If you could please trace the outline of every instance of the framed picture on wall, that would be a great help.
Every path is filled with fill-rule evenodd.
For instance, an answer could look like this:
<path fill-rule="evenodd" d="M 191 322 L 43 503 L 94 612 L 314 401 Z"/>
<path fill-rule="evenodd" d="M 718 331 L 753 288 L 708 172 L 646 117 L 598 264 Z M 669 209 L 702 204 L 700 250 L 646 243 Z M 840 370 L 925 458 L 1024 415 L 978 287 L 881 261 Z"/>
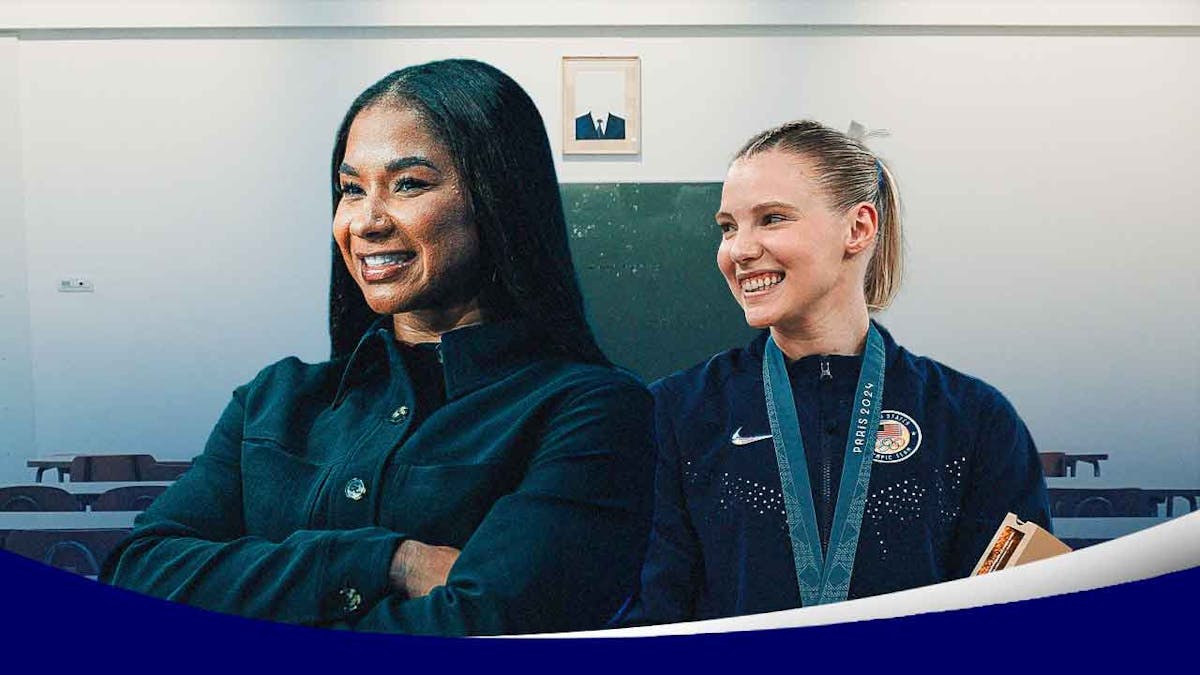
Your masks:
<path fill-rule="evenodd" d="M 562 69 L 563 85 L 563 154 L 636 154 L 640 152 L 640 57 L 569 57 L 563 57 Z"/>

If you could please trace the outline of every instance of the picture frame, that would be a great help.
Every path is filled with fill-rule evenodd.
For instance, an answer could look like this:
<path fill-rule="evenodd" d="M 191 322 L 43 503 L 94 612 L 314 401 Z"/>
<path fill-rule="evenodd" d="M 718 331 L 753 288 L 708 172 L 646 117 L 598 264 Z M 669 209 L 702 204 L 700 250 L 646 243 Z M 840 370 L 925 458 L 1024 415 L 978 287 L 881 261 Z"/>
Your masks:
<path fill-rule="evenodd" d="M 619 155 L 640 153 L 641 125 L 640 57 L 590 56 L 563 56 L 562 61 L 562 123 L 563 155 Z"/>

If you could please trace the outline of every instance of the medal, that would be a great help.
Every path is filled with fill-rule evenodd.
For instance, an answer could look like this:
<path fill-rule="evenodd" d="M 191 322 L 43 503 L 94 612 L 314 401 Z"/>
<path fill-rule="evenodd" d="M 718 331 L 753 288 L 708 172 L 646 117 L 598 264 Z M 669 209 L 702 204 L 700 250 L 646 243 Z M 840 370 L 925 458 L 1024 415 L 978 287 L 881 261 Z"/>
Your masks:
<path fill-rule="evenodd" d="M 803 606 L 812 606 L 845 600 L 848 594 L 867 496 L 877 431 L 880 421 L 886 353 L 881 335 L 872 322 L 868 329 L 863 361 L 850 414 L 850 426 L 827 556 L 823 555 L 812 492 L 795 403 L 783 353 L 769 335 L 764 351 L 763 376 L 765 398 L 781 481 L 789 534 L 792 546 L 798 585 Z"/>

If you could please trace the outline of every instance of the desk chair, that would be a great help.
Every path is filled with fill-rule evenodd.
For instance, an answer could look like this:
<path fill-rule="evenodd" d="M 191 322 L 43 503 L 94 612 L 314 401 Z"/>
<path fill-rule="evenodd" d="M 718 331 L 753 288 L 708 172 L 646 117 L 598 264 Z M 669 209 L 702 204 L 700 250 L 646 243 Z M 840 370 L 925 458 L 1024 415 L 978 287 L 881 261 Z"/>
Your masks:
<path fill-rule="evenodd" d="M 153 480 L 148 475 L 157 461 L 150 455 L 142 454 L 120 454 L 116 455 L 77 455 L 72 461 L 70 471 L 71 482 L 108 481 L 125 482 L 130 481 Z"/>
<path fill-rule="evenodd" d="M 88 576 L 98 576 L 101 564 L 105 558 L 129 533 L 125 530 L 59 530 L 53 531 L 13 530 L 4 538 L 4 548 L 9 551 L 61 569 Z"/>
<path fill-rule="evenodd" d="M 129 486 L 111 489 L 99 495 L 91 507 L 91 511 L 143 511 L 167 488 L 163 486 L 152 486 Z"/>
<path fill-rule="evenodd" d="M 49 486 L 10 486 L 0 488 L 0 511 L 17 512 L 62 511 L 82 511 L 83 507 L 75 496 L 60 488 Z"/>
<path fill-rule="evenodd" d="M 1162 499 L 1157 499 L 1150 492 L 1137 488 L 1050 488 L 1048 491 L 1052 517 L 1154 517 L 1158 516 L 1158 503 Z"/>

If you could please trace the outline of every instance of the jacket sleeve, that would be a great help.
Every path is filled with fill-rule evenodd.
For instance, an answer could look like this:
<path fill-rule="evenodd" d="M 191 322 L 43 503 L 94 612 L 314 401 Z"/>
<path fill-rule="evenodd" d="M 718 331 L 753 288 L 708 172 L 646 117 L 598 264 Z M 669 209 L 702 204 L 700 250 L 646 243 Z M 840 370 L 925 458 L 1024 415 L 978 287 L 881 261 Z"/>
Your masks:
<path fill-rule="evenodd" d="M 953 554 L 948 572 L 951 579 L 969 576 L 1007 513 L 1012 512 L 1023 520 L 1032 521 L 1050 531 L 1051 523 L 1048 495 L 1036 446 L 1026 426 L 1010 403 L 999 393 L 995 391 L 995 403 L 978 415 L 979 425 L 974 447 L 970 483 L 966 491 L 953 546 Z"/>
<path fill-rule="evenodd" d="M 403 536 L 389 530 L 375 527 L 352 530 L 297 531 L 278 542 L 246 535 L 243 517 L 242 480 L 240 464 L 245 387 L 236 391 L 194 465 L 136 519 L 132 535 L 108 557 L 99 575 L 102 581 L 133 590 L 221 612 L 294 623 L 315 623 L 349 616 L 357 594 L 360 604 L 373 601 L 388 593 L 388 565 Z"/>
<path fill-rule="evenodd" d="M 655 431 L 658 450 L 655 483 L 655 499 L 653 525 L 639 590 L 628 610 L 617 620 L 623 625 L 641 625 L 685 621 L 694 618 L 696 593 L 703 583 L 703 561 L 698 538 L 692 526 L 685 502 L 682 482 L 680 453 L 674 429 L 674 413 L 670 406 L 669 390 L 661 383 L 653 388 L 655 399 Z"/>
<path fill-rule="evenodd" d="M 650 430 L 652 402 L 644 387 L 632 382 L 594 387 L 573 397 L 551 414 L 544 434 L 517 489 L 497 500 L 462 550 L 444 586 L 435 587 L 429 595 L 411 600 L 398 594 L 385 597 L 362 616 L 334 623 L 334 627 L 368 631 L 452 635 L 506 634 L 594 629 L 603 627 L 634 588 L 648 535 L 652 505 L 653 447 Z"/>

